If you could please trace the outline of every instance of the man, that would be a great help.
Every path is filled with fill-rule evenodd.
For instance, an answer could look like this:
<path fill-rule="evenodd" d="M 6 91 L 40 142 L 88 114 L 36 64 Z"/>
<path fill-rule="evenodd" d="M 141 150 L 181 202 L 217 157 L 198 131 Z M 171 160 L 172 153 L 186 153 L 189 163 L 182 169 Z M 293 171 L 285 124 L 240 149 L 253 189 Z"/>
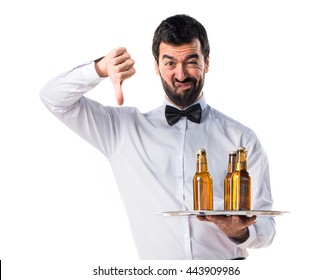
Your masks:
<path fill-rule="evenodd" d="M 247 248 L 265 247 L 272 243 L 275 233 L 275 226 L 273 218 L 209 216 L 203 218 L 189 217 L 171 218 L 158 215 L 159 212 L 174 210 L 192 210 L 193 206 L 192 178 L 195 172 L 195 152 L 202 147 L 207 150 L 209 170 L 214 179 L 214 209 L 223 210 L 223 181 L 226 174 L 228 153 L 237 147 L 243 146 L 247 149 L 249 170 L 252 180 L 252 207 L 259 210 L 272 208 L 272 200 L 269 181 L 268 161 L 259 141 L 252 130 L 207 105 L 203 92 L 204 79 L 209 67 L 209 44 L 207 34 L 203 26 L 196 20 L 186 15 L 175 15 L 164 20 L 155 31 L 152 48 L 155 59 L 155 69 L 161 80 L 165 94 L 164 104 L 150 112 L 142 113 L 136 108 L 129 107 L 105 106 L 85 97 L 84 94 L 99 84 L 107 76 L 113 83 L 118 104 L 123 105 L 122 81 L 135 74 L 134 62 L 125 48 L 117 48 L 108 53 L 105 57 L 77 67 L 49 81 L 41 92 L 41 98 L 48 109 L 68 126 L 102 152 L 110 161 L 128 216 L 139 255 L 143 259 L 233 259 L 244 258 L 248 256 Z M 174 107 L 182 111 L 177 116 Z M 191 110 L 191 115 L 184 113 Z"/>

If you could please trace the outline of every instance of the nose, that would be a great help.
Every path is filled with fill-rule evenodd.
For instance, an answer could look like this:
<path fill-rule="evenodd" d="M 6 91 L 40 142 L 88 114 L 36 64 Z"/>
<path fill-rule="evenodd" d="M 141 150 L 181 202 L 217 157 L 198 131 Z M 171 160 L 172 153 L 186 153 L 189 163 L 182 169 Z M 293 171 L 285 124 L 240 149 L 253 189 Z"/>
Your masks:
<path fill-rule="evenodd" d="M 186 79 L 187 75 L 186 69 L 184 68 L 182 64 L 178 64 L 176 68 L 175 77 L 178 81 L 184 81 Z"/>

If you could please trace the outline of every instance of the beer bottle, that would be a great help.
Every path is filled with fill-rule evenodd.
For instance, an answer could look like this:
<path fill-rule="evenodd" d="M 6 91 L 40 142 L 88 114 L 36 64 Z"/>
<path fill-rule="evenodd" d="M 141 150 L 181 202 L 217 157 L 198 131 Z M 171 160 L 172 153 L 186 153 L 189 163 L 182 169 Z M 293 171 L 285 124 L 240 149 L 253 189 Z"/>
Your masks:
<path fill-rule="evenodd" d="M 234 170 L 235 172 L 236 156 L 236 151 L 233 151 L 229 153 L 228 164 L 228 172 L 224 180 L 224 210 L 231 210 L 231 203 L 232 183 L 232 177 Z"/>
<path fill-rule="evenodd" d="M 232 190 L 232 195 L 231 210 L 251 210 L 251 179 L 247 170 L 247 156 L 246 149 L 242 147 L 237 149 L 236 160 L 236 166 L 232 176 L 233 187 Z"/>
<path fill-rule="evenodd" d="M 213 210 L 213 182 L 212 177 L 208 171 L 206 152 L 206 149 L 199 149 L 196 154 L 196 172 L 193 178 L 193 190 L 194 206 L 194 210 Z"/>

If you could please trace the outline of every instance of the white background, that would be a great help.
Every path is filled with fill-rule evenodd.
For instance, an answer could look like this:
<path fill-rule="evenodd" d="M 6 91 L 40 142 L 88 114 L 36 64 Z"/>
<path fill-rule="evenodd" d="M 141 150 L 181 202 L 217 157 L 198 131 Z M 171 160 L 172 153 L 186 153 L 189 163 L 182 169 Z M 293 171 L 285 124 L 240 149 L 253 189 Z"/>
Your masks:
<path fill-rule="evenodd" d="M 96 279 L 91 270 L 96 267 L 147 265 L 151 263 L 138 261 L 127 221 L 109 164 L 100 153 L 73 133 L 48 112 L 39 99 L 39 91 L 50 78 L 79 64 L 102 56 L 115 47 L 126 46 L 136 62 L 136 75 L 124 83 L 125 105 L 138 107 L 143 112 L 160 105 L 163 99 L 162 88 L 154 70 L 151 46 L 153 33 L 158 24 L 166 17 L 179 13 L 186 13 L 198 19 L 207 29 L 211 46 L 211 67 L 206 77 L 205 94 L 209 104 L 253 129 L 259 137 L 269 157 L 274 209 L 291 211 L 288 215 L 277 217 L 277 236 L 272 245 L 266 249 L 250 250 L 250 259 L 236 264 L 242 268 L 242 279 L 278 279 L 282 277 L 318 277 L 326 274 L 328 253 L 330 249 L 329 234 L 329 207 L 330 182 L 327 178 L 330 167 L 330 103 L 327 99 L 331 89 L 331 10 L 328 1 L 207 1 L 186 0 L 150 1 L 83 1 L 28 1 L 1 1 L 0 8 L 0 62 L 1 66 L 0 147 L 0 255 L 3 279 Z M 105 104 L 116 105 L 112 87 L 109 81 L 105 81 L 88 95 Z M 204 262 L 178 263 L 172 262 L 170 266 L 204 265 Z M 155 262 L 160 266 L 169 266 L 168 262 Z M 229 262 L 218 262 L 219 266 Z"/>

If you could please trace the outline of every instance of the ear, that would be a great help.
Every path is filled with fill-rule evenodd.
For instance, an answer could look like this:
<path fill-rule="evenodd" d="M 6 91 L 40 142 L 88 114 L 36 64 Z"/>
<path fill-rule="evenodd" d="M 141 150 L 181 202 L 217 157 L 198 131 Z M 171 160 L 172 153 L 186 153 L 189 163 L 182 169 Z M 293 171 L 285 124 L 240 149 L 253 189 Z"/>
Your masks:
<path fill-rule="evenodd" d="M 208 57 L 205 62 L 205 73 L 208 73 L 209 69 L 209 59 L 210 61 L 209 57 Z"/>
<path fill-rule="evenodd" d="M 160 75 L 159 66 L 156 60 L 155 59 L 154 64 L 155 70 L 157 75 Z"/>

